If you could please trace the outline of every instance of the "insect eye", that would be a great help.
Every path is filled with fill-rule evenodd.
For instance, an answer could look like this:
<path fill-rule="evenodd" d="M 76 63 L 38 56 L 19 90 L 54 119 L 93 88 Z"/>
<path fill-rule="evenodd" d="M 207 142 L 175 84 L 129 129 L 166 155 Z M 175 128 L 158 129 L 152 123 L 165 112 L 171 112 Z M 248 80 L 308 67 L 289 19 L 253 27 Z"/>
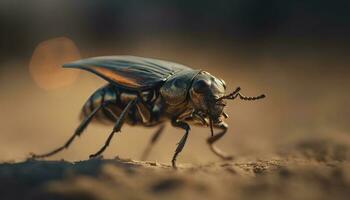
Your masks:
<path fill-rule="evenodd" d="M 203 80 L 198 80 L 194 83 L 193 88 L 193 90 L 198 93 L 202 93 L 202 92 L 206 91 L 209 86 L 209 83 L 207 81 Z"/>

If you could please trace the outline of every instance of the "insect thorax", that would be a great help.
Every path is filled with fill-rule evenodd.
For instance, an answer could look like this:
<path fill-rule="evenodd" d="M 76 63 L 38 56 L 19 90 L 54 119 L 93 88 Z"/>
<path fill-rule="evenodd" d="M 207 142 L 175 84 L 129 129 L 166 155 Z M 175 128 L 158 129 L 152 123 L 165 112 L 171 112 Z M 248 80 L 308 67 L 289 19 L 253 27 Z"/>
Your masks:
<path fill-rule="evenodd" d="M 160 93 L 164 100 L 166 104 L 170 105 L 171 106 L 176 106 L 182 104 L 187 99 L 188 95 L 189 88 L 191 87 L 193 78 L 202 70 L 185 70 L 178 73 L 174 74 L 170 77 L 167 80 L 160 89 Z"/>

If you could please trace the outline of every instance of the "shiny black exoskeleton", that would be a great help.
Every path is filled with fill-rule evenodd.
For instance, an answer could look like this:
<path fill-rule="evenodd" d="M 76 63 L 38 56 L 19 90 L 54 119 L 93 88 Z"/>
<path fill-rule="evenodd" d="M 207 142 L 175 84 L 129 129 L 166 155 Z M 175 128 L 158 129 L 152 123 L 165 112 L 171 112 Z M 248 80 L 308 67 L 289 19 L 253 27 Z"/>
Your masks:
<path fill-rule="evenodd" d="M 149 146 L 142 155 L 144 159 L 149 152 L 151 145 L 155 142 L 164 129 L 164 122 L 171 121 L 172 126 L 184 129 L 185 133 L 179 142 L 172 159 L 172 165 L 176 168 L 176 160 L 177 156 L 182 150 L 186 142 L 190 129 L 190 125 L 210 126 L 212 135 L 206 140 L 215 154 L 224 159 L 231 159 L 232 157 L 226 155 L 216 148 L 213 144 L 226 133 L 228 126 L 223 120 L 228 117 L 224 110 L 226 104 L 225 100 L 239 98 L 245 100 L 256 100 L 266 97 L 262 95 L 255 97 L 245 97 L 239 93 L 240 88 L 225 96 L 226 86 L 224 81 L 213 76 L 207 72 L 200 70 L 194 70 L 186 66 L 166 61 L 154 59 L 131 56 L 109 56 L 104 57 L 88 58 L 64 65 L 63 67 L 83 69 L 92 72 L 108 81 L 108 84 L 94 92 L 84 105 L 82 111 L 82 122 L 73 135 L 64 145 L 46 154 L 38 155 L 33 155 L 34 158 L 41 158 L 53 155 L 69 146 L 76 136 L 80 136 L 86 127 L 93 119 L 103 123 L 110 122 L 115 125 L 105 144 L 97 153 L 90 155 L 90 157 L 95 157 L 99 155 L 106 149 L 115 133 L 119 131 L 124 123 L 131 125 L 152 126 L 159 125 L 160 127 L 153 137 Z M 218 134 L 214 134 L 213 128 L 217 128 L 221 130 Z"/>

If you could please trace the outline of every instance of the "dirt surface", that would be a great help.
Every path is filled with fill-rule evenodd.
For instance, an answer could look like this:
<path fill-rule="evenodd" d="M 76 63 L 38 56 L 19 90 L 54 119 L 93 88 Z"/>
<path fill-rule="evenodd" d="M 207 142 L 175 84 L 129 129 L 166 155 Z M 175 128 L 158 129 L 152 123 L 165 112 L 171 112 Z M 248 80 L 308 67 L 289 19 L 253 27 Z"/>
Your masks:
<path fill-rule="evenodd" d="M 0 199 L 114 199 L 240 199 L 348 199 L 350 192 L 350 166 L 348 161 L 319 161 L 302 157 L 291 156 L 287 159 L 283 158 L 250 161 L 244 160 L 238 160 L 226 162 L 215 162 L 202 165 L 180 164 L 178 169 L 174 170 L 170 165 L 154 162 L 144 162 L 117 158 L 113 159 L 98 159 L 82 161 L 73 163 L 65 161 L 43 161 L 31 160 L 15 163 L 4 163 L 0 165 Z"/>

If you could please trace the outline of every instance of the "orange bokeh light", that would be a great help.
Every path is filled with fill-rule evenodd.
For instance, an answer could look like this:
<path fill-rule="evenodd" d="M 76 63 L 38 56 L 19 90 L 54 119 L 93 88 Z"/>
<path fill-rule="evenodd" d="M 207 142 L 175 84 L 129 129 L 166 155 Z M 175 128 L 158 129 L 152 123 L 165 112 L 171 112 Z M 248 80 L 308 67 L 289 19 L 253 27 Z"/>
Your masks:
<path fill-rule="evenodd" d="M 38 86 L 43 89 L 48 90 L 56 89 L 65 86 L 72 84 L 76 80 L 79 75 L 79 71 L 75 70 L 63 69 L 61 66 L 65 63 L 80 59 L 80 54 L 78 49 L 72 40 L 68 38 L 64 37 L 60 37 L 44 41 L 38 44 L 33 53 L 29 66 L 29 71 L 33 79 Z"/>

